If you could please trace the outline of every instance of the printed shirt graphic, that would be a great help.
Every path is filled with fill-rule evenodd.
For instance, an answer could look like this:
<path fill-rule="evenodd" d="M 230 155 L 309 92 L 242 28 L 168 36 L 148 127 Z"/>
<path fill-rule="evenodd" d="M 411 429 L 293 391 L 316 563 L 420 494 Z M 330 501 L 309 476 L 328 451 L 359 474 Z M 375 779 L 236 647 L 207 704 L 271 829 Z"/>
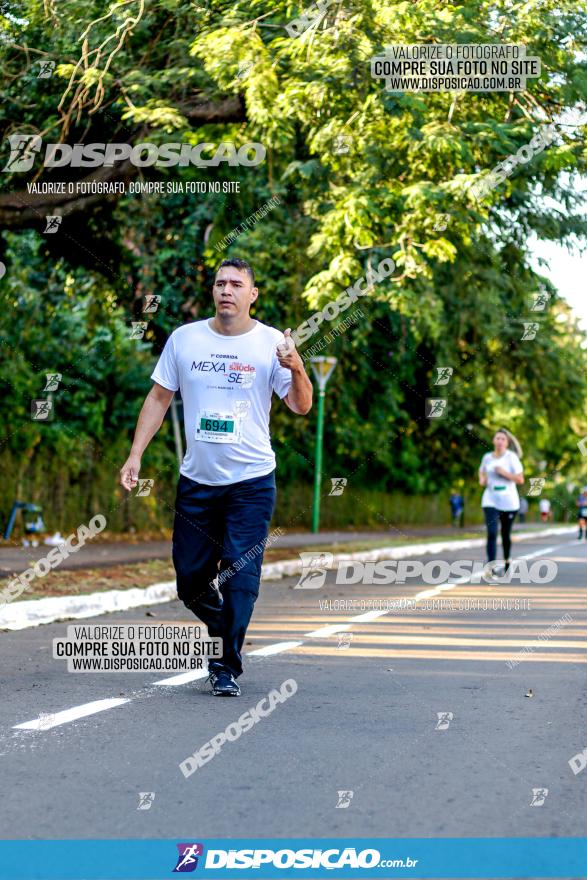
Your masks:
<path fill-rule="evenodd" d="M 523 472 L 523 468 L 519 458 L 513 451 L 508 450 L 498 458 L 487 452 L 482 459 L 480 469 L 487 473 L 487 485 L 483 494 L 481 503 L 483 507 L 492 507 L 502 511 L 518 511 L 520 503 L 516 483 L 506 479 L 495 473 L 495 468 L 499 467 L 513 474 L 519 474 Z"/>
<path fill-rule="evenodd" d="M 269 424 L 272 391 L 282 398 L 286 396 L 291 383 L 291 371 L 280 366 L 276 354 L 276 346 L 284 341 L 284 335 L 280 331 L 259 322 L 247 333 L 236 336 L 225 336 L 214 332 L 207 319 L 179 327 L 169 337 L 153 373 L 151 379 L 169 390 L 180 390 L 183 402 L 186 453 L 179 471 L 189 479 L 208 485 L 224 485 L 269 474 L 275 467 L 275 456 L 270 443 Z"/>

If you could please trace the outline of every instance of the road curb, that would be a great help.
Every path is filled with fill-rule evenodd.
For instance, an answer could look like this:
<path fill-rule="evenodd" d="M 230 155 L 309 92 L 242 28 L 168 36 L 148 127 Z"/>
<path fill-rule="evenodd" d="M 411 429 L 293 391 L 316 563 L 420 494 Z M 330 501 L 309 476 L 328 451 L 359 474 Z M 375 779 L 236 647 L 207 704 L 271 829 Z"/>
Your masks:
<path fill-rule="evenodd" d="M 146 588 L 134 588 L 127 590 L 113 590 L 76 596 L 54 597 L 32 600 L 17 601 L 7 605 L 0 612 L 0 630 L 17 630 L 68 619 L 82 619 L 134 608 L 160 604 L 177 599 L 176 585 L 175 581 L 156 583 Z M 399 559 L 442 552 L 448 550 L 468 549 L 483 546 L 485 538 L 456 541 L 444 541 L 376 548 L 372 550 L 332 554 L 332 559 L 325 558 L 323 567 L 333 569 L 340 561 L 378 561 L 382 559 Z M 262 581 L 275 580 L 300 574 L 302 570 L 302 562 L 299 558 L 262 565 Z M 534 538 L 567 534 L 576 530 L 575 525 L 516 534 L 516 543 Z M 325 551 L 316 551 L 316 556 L 320 556 Z"/>

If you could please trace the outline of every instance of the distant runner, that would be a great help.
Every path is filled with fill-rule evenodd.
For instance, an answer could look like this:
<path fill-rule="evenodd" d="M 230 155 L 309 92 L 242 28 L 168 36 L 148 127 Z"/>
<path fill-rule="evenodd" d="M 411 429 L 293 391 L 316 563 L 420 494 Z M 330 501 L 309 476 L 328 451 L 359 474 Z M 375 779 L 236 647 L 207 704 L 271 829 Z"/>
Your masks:
<path fill-rule="evenodd" d="M 451 510 L 452 524 L 454 528 L 460 524 L 461 528 L 463 526 L 464 498 L 460 493 L 452 489 L 449 501 Z"/>
<path fill-rule="evenodd" d="M 520 444 L 510 432 L 503 428 L 497 431 L 493 438 L 494 451 L 483 455 L 479 471 L 479 484 L 485 487 L 481 502 L 485 517 L 487 531 L 486 562 L 494 562 L 497 557 L 497 538 L 500 524 L 504 558 L 504 572 L 509 571 L 511 546 L 511 529 L 520 504 L 517 486 L 524 483 L 523 468 L 521 462 L 522 452 Z"/>
<path fill-rule="evenodd" d="M 587 487 L 583 487 L 583 488 L 577 499 L 577 505 L 578 511 L 577 515 L 579 526 L 578 540 L 581 540 L 583 536 L 583 532 L 585 531 L 585 537 L 587 540 Z"/>
<path fill-rule="evenodd" d="M 147 396 L 139 417 L 131 453 L 120 473 L 121 484 L 130 491 L 136 485 L 143 453 L 159 428 L 176 390 L 181 389 L 187 446 L 177 486 L 173 535 L 173 561 L 177 577 L 178 598 L 207 625 L 210 636 L 223 638 L 223 657 L 208 663 L 213 695 L 240 696 L 240 688 L 235 679 L 243 673 L 241 651 L 259 589 L 263 553 L 275 502 L 275 456 L 270 444 L 269 423 L 272 392 L 276 393 L 294 413 L 306 415 L 312 406 L 312 386 L 288 329 L 285 334 L 250 317 L 250 308 L 258 296 L 253 270 L 245 260 L 229 259 L 221 263 L 212 286 L 216 317 L 182 325 L 171 334 L 151 377 L 155 384 Z M 213 584 L 218 576 L 218 591 Z"/>

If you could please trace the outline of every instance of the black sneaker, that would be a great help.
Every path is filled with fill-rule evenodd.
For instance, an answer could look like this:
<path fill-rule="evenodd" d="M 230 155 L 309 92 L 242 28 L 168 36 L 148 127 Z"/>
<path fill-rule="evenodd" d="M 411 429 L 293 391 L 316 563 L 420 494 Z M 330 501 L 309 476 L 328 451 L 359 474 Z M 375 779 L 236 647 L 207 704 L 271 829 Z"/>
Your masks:
<path fill-rule="evenodd" d="M 239 686 L 231 673 L 224 670 L 217 672 L 211 672 L 209 676 L 209 680 L 212 687 L 212 693 L 216 696 L 222 696 L 237 697 L 241 695 L 241 691 Z"/>

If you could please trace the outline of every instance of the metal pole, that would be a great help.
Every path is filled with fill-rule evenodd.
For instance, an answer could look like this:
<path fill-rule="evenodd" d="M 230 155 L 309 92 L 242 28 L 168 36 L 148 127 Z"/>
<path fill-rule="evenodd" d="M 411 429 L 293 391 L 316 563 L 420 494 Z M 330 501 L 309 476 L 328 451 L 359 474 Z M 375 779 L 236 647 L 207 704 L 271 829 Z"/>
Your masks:
<path fill-rule="evenodd" d="M 315 455 L 315 466 L 312 523 L 312 533 L 316 533 L 319 531 L 320 501 L 321 476 L 322 464 L 323 429 L 324 411 L 324 404 L 325 390 L 321 389 L 318 396 L 317 425 Z"/>
<path fill-rule="evenodd" d="M 180 425 L 177 413 L 177 401 L 174 395 L 171 404 L 171 414 L 173 429 L 176 451 L 179 466 L 181 466 L 183 459 L 183 447 L 182 443 Z"/>

